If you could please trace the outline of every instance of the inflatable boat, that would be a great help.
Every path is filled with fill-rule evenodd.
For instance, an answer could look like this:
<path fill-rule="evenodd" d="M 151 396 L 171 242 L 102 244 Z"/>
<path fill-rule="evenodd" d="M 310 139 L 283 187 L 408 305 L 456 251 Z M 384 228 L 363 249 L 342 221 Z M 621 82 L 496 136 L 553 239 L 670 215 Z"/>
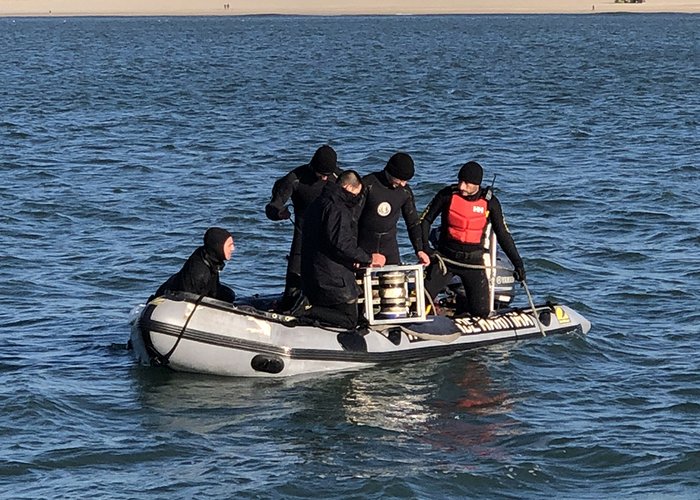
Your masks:
<path fill-rule="evenodd" d="M 568 306 L 550 303 L 517 308 L 502 304 L 487 318 L 455 315 L 454 303 L 447 298 L 438 303 L 425 303 L 421 266 L 389 266 L 367 271 L 362 281 L 365 327 L 349 331 L 274 312 L 274 298 L 257 296 L 232 304 L 201 296 L 179 293 L 159 297 L 132 311 L 130 343 L 137 358 L 143 364 L 168 366 L 174 370 L 236 377 L 282 377 L 362 368 L 378 364 L 399 363 L 451 354 L 494 344 L 556 334 L 587 333 L 591 326 L 588 320 Z"/>

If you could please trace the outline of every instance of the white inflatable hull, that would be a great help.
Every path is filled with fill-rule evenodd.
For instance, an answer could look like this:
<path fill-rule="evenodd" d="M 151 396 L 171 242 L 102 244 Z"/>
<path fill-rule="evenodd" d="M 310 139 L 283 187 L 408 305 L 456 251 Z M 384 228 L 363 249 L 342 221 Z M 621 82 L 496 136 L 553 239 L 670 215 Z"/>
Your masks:
<path fill-rule="evenodd" d="M 197 303 L 196 297 L 184 295 L 179 297 L 157 298 L 132 315 L 131 345 L 139 361 L 144 364 L 165 365 L 179 371 L 241 377 L 288 377 L 297 375 L 354 369 L 385 363 L 395 363 L 446 355 L 487 345 L 552 334 L 587 333 L 591 324 L 582 316 L 567 306 L 559 305 L 536 306 L 539 324 L 530 309 L 514 309 L 487 319 L 431 317 L 428 323 L 401 325 L 383 325 L 370 330 L 365 335 L 317 326 L 294 326 L 294 318 L 280 316 L 246 307 L 238 307 L 206 298 Z"/>

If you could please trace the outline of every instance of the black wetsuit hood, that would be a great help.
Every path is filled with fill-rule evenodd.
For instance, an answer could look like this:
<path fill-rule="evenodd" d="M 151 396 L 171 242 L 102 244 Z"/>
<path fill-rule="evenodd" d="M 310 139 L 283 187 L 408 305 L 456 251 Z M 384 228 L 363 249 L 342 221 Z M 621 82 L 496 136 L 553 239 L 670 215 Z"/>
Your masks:
<path fill-rule="evenodd" d="M 203 239 L 204 244 L 202 248 L 202 255 L 205 260 L 219 270 L 223 269 L 225 264 L 224 245 L 228 238 L 233 238 L 229 231 L 219 227 L 210 227 L 205 233 Z"/>

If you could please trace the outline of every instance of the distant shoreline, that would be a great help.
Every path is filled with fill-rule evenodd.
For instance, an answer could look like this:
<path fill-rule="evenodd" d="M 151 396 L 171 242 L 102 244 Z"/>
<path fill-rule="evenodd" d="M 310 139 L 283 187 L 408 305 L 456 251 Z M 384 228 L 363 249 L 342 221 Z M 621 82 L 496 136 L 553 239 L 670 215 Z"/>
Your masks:
<path fill-rule="evenodd" d="M 335 17 L 339 18 L 346 17 L 434 17 L 459 16 L 556 16 L 569 15 L 573 16 L 590 15 L 613 16 L 631 14 L 635 15 L 682 14 L 698 14 L 700 11 L 622 11 L 612 12 L 608 11 L 584 12 L 514 12 L 432 13 L 398 14 L 366 13 L 328 14 L 307 14 L 301 13 L 297 14 L 289 13 L 222 14 L 211 12 L 169 12 L 155 13 L 151 12 L 119 13 L 93 13 L 75 12 L 69 13 L 53 12 L 45 14 L 39 13 L 15 13 L 5 14 L 0 11 L 0 19 L 27 18 L 114 18 L 147 17 L 175 17 L 258 18 L 301 17 Z"/>
<path fill-rule="evenodd" d="M 585 0 L 434 0 L 428 3 L 423 0 L 385 0 L 378 6 L 376 0 L 335 1 L 307 0 L 244 0 L 233 2 L 229 0 L 29 0 L 5 0 L 0 5 L 0 17 L 8 17 L 137 16 L 285 16 L 289 15 L 310 16 L 365 16 L 495 14 L 513 15 L 520 14 L 580 14 L 619 13 L 700 13 L 700 1 L 648 0 L 641 4 L 617 3 L 613 0 L 596 1 Z"/>

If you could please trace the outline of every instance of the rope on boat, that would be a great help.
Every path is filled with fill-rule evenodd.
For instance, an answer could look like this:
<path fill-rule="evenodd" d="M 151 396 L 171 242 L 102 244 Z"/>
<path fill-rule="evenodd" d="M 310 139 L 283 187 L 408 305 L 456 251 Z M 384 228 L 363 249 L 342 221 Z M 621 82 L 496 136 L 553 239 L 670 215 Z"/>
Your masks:
<path fill-rule="evenodd" d="M 542 336 L 545 338 L 546 334 L 542 325 L 539 319 L 539 315 L 537 313 L 527 284 L 524 278 L 521 283 L 525 290 L 531 307 L 535 322 L 537 323 L 539 329 Z"/>
<path fill-rule="evenodd" d="M 169 360 L 172 355 L 176 349 L 183 336 L 190 321 L 195 311 L 203 299 L 204 299 L 205 295 L 200 295 L 195 302 L 193 308 L 191 312 L 188 316 L 174 344 L 168 353 L 158 356 L 159 361 L 164 365 L 169 364 Z"/>
<path fill-rule="evenodd" d="M 437 310 L 434 303 L 433 299 L 427 289 L 424 288 L 424 294 L 427 299 L 428 299 L 429 305 L 427 309 L 426 307 L 426 315 L 430 313 L 432 309 L 432 311 L 433 315 L 437 315 Z"/>
<path fill-rule="evenodd" d="M 291 217 L 291 216 L 286 220 L 289 220 L 293 226 L 300 234 L 302 233 L 302 229 L 300 225 L 296 223 L 296 211 L 294 214 L 294 218 Z M 287 206 L 286 207 L 289 211 L 289 206 Z"/>
<path fill-rule="evenodd" d="M 468 264 L 455 261 L 444 256 L 436 252 L 434 255 L 440 270 L 443 276 L 447 274 L 447 263 L 452 266 L 470 269 L 501 270 L 512 271 L 511 269 L 501 266 L 491 266 Z M 531 307 L 535 322 L 536 322 L 542 337 L 547 336 L 540 321 L 531 295 L 525 279 L 521 283 L 525 290 Z M 431 306 L 435 309 L 430 295 L 426 291 L 426 295 L 430 298 Z"/>
<path fill-rule="evenodd" d="M 443 276 L 447 274 L 447 264 L 451 265 L 451 266 L 469 269 L 499 270 L 512 271 L 512 269 L 506 267 L 500 266 L 492 266 L 469 264 L 464 263 L 453 260 L 448 258 L 443 255 L 436 252 L 432 255 L 435 257 L 438 266 Z"/>

